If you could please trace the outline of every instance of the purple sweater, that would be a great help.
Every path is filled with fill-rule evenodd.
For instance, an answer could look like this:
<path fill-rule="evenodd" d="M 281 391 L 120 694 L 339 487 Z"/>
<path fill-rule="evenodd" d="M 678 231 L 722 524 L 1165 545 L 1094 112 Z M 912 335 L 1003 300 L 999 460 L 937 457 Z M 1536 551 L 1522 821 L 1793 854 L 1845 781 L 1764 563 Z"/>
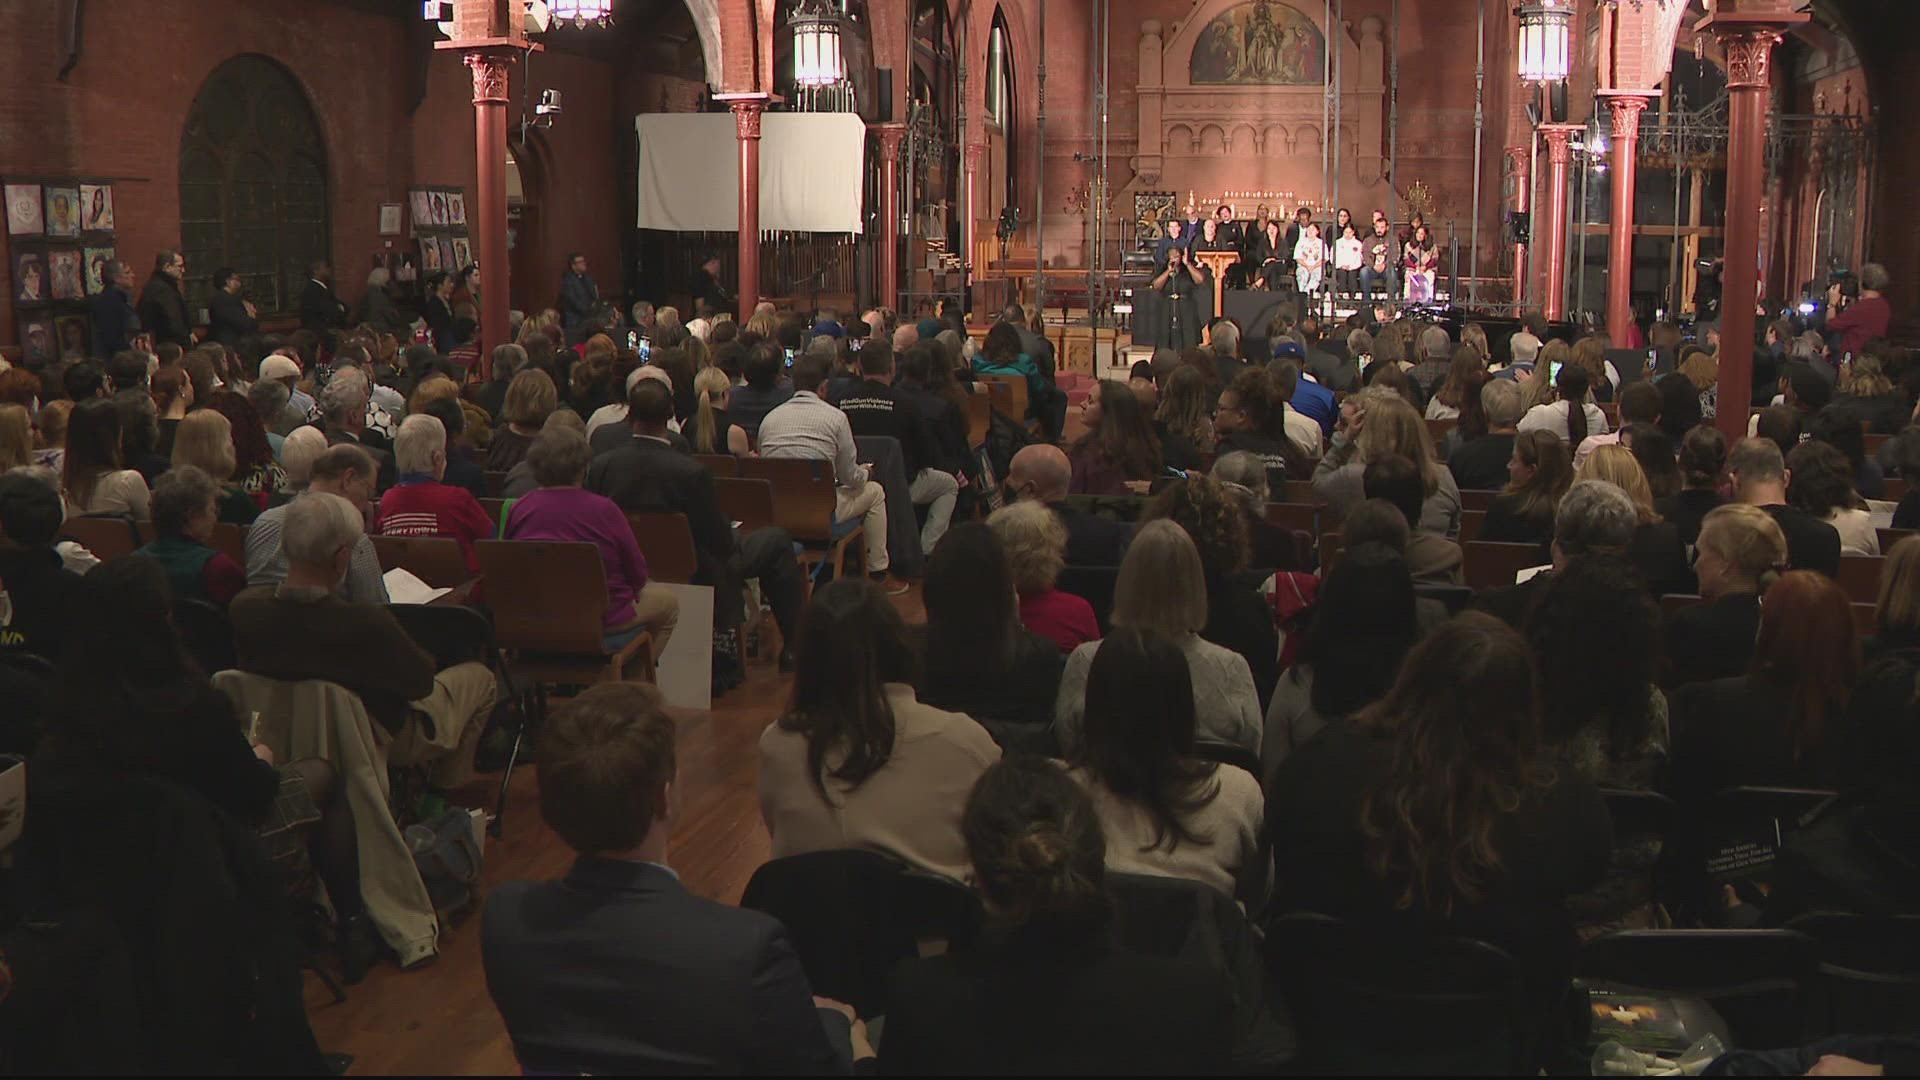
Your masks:
<path fill-rule="evenodd" d="M 633 600 L 648 580 L 647 564 L 624 514 L 612 500 L 579 487 L 542 487 L 512 503 L 503 537 L 510 540 L 590 541 L 599 548 L 607 579 L 608 600 L 604 625 L 614 627 L 630 623 L 634 616 Z"/>

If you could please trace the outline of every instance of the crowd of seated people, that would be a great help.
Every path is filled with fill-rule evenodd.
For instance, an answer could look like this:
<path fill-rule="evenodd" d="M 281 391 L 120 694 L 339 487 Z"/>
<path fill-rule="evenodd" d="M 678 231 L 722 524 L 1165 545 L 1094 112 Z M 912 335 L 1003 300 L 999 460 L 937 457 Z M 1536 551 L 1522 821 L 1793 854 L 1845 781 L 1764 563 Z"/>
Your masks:
<path fill-rule="evenodd" d="M 1881 344 L 1829 381 L 1818 349 L 1782 365 L 1780 413 L 1731 446 L 1703 421 L 1697 371 L 1622 370 L 1599 339 L 1505 342 L 1401 319 L 1332 334 L 1286 311 L 1261 340 L 1228 323 L 1129 384 L 1099 381 L 1075 418 L 1056 418 L 1051 350 L 1021 316 L 1003 318 L 977 348 L 939 320 L 757 314 L 744 324 L 649 310 L 650 364 L 624 349 L 621 316 L 592 312 L 572 328 L 532 315 L 484 373 L 379 334 L 185 348 L 162 360 L 66 366 L 52 401 L 41 378 L 20 402 L 30 445 L 0 484 L 1 653 L 33 654 L 54 672 L 0 732 L 51 779 L 26 870 L 54 881 L 37 904 L 88 900 L 49 846 L 71 837 L 76 784 L 105 768 L 181 786 L 266 837 L 279 791 L 301 790 L 319 822 L 310 848 L 342 929 L 367 936 L 338 787 L 324 762 L 275 763 L 188 653 L 169 612 L 189 600 L 230 611 L 237 670 L 276 680 L 327 679 L 363 700 L 392 761 L 424 769 L 438 790 L 464 781 L 500 690 L 483 664 L 440 664 L 386 609 L 375 539 L 452 538 L 473 571 L 480 540 L 587 540 L 601 552 L 608 640 L 646 628 L 663 649 L 677 616 L 624 514 L 682 513 L 723 634 L 759 602 L 773 612 L 793 687 L 759 737 L 754 788 L 774 859 L 861 849 L 973 888 L 983 909 L 980 937 L 900 967 L 885 1022 L 814 996 L 790 927 L 689 893 L 669 867 L 668 838 L 681 813 L 673 725 L 654 690 L 623 684 L 573 695 L 538 736 L 541 814 L 578 857 L 563 882 L 494 887 L 479 928 L 488 987 L 528 1071 L 682 1068 L 884 1072 L 1224 1068 L 1237 1001 L 1219 972 L 1123 947 L 1119 883 L 1144 876 L 1207 891 L 1252 924 L 1304 909 L 1391 931 L 1478 937 L 1512 954 L 1543 1032 L 1554 1026 L 1582 940 L 1619 927 L 1777 924 L 1819 908 L 1920 913 L 1910 772 L 1920 633 L 1920 541 L 1881 536 L 1880 458 L 1859 430 L 1906 425 L 1909 358 Z M 1823 788 L 1838 796 L 1783 841 L 1767 890 L 1677 910 L 1651 884 L 1662 843 L 1618 831 L 1603 792 L 1663 793 L 1690 814 L 1740 785 Z M 737 530 L 720 508 L 708 455 L 819 461 L 837 489 L 832 524 L 866 532 L 860 571 L 808 585 L 785 529 Z M 1484 504 L 1476 539 L 1539 548 L 1537 573 L 1465 596 L 1474 543 L 1461 530 Z M 985 447 L 967 438 L 968 407 L 979 376 L 1025 379 L 1030 415 L 994 417 Z M 924 549 L 925 628 L 904 619 L 886 537 L 904 528 Z M 134 553 L 98 564 L 63 535 L 63 518 L 122 519 Z M 1887 542 L 1872 637 L 1862 636 L 1841 575 Z M 909 491 L 888 493 L 854 438 L 894 438 Z M 289 1020 L 284 969 L 241 1012 L 254 1027 Z M 101 670 L 86 654 L 118 632 L 158 651 Z M 1266 506 L 1305 500 L 1319 528 L 1301 542 Z M 1890 446 L 1886 477 L 1920 475 L 1918 432 Z M 312 1040 L 298 1022 L 275 1031 L 282 1054 L 308 1054 Z M 1008 420 L 1020 431 L 992 469 L 981 466 Z M 244 559 L 221 548 L 224 527 L 243 527 Z M 886 520 L 898 493 L 916 520 Z"/>

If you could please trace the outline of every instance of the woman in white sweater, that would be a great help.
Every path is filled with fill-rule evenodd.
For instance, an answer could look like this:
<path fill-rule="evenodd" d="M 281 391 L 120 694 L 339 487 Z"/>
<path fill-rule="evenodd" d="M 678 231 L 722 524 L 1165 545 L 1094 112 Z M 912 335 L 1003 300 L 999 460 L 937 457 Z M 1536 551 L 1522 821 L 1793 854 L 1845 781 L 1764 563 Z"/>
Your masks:
<path fill-rule="evenodd" d="M 1786 458 L 1789 480 L 1787 495 L 1789 505 L 1827 523 L 1839 533 L 1842 555 L 1880 556 L 1881 552 L 1877 531 L 1864 501 L 1856 491 L 1851 464 L 1840 450 L 1828 443 L 1811 440 L 1799 444 Z"/>
<path fill-rule="evenodd" d="M 150 490 L 139 472 L 125 468 L 121 450 L 121 420 L 118 406 L 110 399 L 94 398 L 75 405 L 69 419 L 62 480 L 67 516 L 120 515 L 138 521 L 150 520 Z"/>
<path fill-rule="evenodd" d="M 1164 518 L 1141 527 L 1123 560 L 1116 586 L 1113 613 L 1114 625 L 1155 629 L 1169 638 L 1186 658 L 1191 683 L 1198 740 L 1238 746 L 1258 755 L 1263 723 L 1257 694 L 1247 661 L 1237 653 L 1202 639 L 1198 633 L 1207 623 L 1206 584 L 1198 551 L 1183 528 Z M 1079 748 L 1086 703 L 1089 672 L 1100 642 L 1089 642 L 1076 648 L 1067 660 L 1056 701 L 1055 719 L 1060 745 L 1071 754 Z"/>
<path fill-rule="evenodd" d="M 1609 427 L 1604 414 L 1590 399 L 1590 377 L 1584 368 L 1569 363 L 1562 366 L 1554 380 L 1552 400 L 1529 409 L 1516 426 L 1519 433 L 1540 430 L 1551 431 L 1569 446 L 1576 447 L 1589 436 L 1609 433 Z"/>
<path fill-rule="evenodd" d="M 1196 880 L 1255 906 L 1264 897 L 1258 842 L 1265 804 L 1257 779 L 1245 769 L 1213 763 L 1196 755 L 1194 698 L 1187 661 L 1173 639 L 1153 629 L 1122 626 L 1096 645 L 1088 677 L 1083 740 L 1069 762 L 1071 776 L 1088 790 L 1107 841 L 1106 866 L 1122 872 L 1154 874 Z"/>

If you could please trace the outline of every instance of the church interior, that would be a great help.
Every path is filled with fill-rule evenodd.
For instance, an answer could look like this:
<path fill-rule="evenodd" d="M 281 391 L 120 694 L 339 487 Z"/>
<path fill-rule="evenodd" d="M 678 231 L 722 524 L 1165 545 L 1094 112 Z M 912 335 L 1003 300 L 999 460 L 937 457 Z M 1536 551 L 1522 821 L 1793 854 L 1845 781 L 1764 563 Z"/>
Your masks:
<path fill-rule="evenodd" d="M 1920 184 L 1920 98 L 1899 89 L 1920 48 L 1916 0 L 37 0 L 6 5 L 0 99 L 0 1071 L 485 1075 L 612 1072 L 1877 1074 L 1920 1066 L 1920 471 L 1920 235 L 1898 207 Z"/>

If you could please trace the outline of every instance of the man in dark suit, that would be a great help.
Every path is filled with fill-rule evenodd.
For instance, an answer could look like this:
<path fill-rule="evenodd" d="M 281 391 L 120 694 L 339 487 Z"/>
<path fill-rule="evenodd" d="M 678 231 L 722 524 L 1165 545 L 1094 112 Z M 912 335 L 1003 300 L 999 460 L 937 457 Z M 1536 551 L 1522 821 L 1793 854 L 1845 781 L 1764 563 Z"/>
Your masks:
<path fill-rule="evenodd" d="M 106 268 L 106 288 L 90 299 L 92 353 L 95 358 L 106 359 L 130 347 L 133 337 L 140 331 L 141 323 L 132 301 L 132 273 L 127 263 L 113 260 Z"/>
<path fill-rule="evenodd" d="M 1830 578 L 1837 578 L 1842 553 L 1839 534 L 1833 526 L 1788 504 L 1786 494 L 1790 477 L 1778 444 L 1764 437 L 1749 437 L 1738 442 L 1728 456 L 1727 469 L 1734 486 L 1735 500 L 1759 507 L 1767 512 L 1781 528 L 1787 542 L 1790 569 L 1818 571 Z"/>
<path fill-rule="evenodd" d="M 681 513 L 687 518 L 698 560 L 696 583 L 714 586 L 716 593 L 716 630 L 736 628 L 743 608 L 738 593 L 747 579 L 758 579 L 780 628 L 783 648 L 796 640 L 797 624 L 803 602 L 804 580 L 792 550 L 792 537 L 786 530 L 769 525 L 739 538 L 718 508 L 712 475 L 688 454 L 676 450 L 668 439 L 667 423 L 673 416 L 672 391 L 658 379 L 641 377 L 628 390 L 628 418 L 633 438 L 625 445 L 596 456 L 587 474 L 586 489 L 610 498 L 625 512 Z M 790 669 L 790 656 L 783 650 L 780 668 Z"/>
<path fill-rule="evenodd" d="M 254 306 L 240 295 L 241 283 L 239 276 L 229 268 L 220 268 L 212 277 L 213 290 L 208 300 L 209 340 L 237 349 L 242 340 L 259 332 Z"/>
<path fill-rule="evenodd" d="M 331 267 L 326 261 L 315 261 L 310 268 L 310 277 L 303 287 L 300 304 L 301 328 L 323 336 L 328 332 L 344 325 L 348 307 L 334 294 Z"/>
<path fill-rule="evenodd" d="M 184 257 L 175 250 L 163 250 L 156 254 L 156 269 L 142 290 L 138 310 L 138 322 L 151 336 L 154 344 L 170 342 L 190 349 L 194 344 L 182 286 L 186 269 Z"/>
<path fill-rule="evenodd" d="M 601 301 L 597 284 L 588 273 L 586 256 L 576 252 L 568 255 L 568 269 L 562 279 L 559 297 L 559 305 L 566 337 L 570 343 L 582 339 L 582 332 Z"/>
<path fill-rule="evenodd" d="M 608 1073 L 845 1074 L 854 1058 L 871 1057 L 863 1026 L 815 1003 L 805 974 L 780 922 L 764 914 L 703 899 L 690 892 L 667 862 L 669 836 L 679 808 L 674 747 L 675 727 L 655 687 L 623 682 L 593 687 L 553 714 L 543 733 L 539 763 L 542 817 L 579 855 L 562 881 L 505 883 L 492 892 L 482 917 L 482 959 L 489 992 L 507 1026 L 521 1067 L 529 1073 Z"/>
<path fill-rule="evenodd" d="M 1035 444 L 1021 449 L 1011 459 L 1005 484 L 1007 493 L 1014 499 L 1035 499 L 1049 506 L 1066 527 L 1068 534 L 1066 561 L 1068 566 L 1117 567 L 1131 536 L 1132 529 L 1125 524 L 1083 512 L 1065 505 L 1071 474 L 1071 466 L 1064 452 L 1052 444 Z"/>
<path fill-rule="evenodd" d="M 722 285 L 719 279 L 722 258 L 717 254 L 710 254 L 693 275 L 690 291 L 695 303 L 696 310 L 695 314 L 701 317 L 708 317 L 715 313 L 733 310 L 734 298 Z"/>

